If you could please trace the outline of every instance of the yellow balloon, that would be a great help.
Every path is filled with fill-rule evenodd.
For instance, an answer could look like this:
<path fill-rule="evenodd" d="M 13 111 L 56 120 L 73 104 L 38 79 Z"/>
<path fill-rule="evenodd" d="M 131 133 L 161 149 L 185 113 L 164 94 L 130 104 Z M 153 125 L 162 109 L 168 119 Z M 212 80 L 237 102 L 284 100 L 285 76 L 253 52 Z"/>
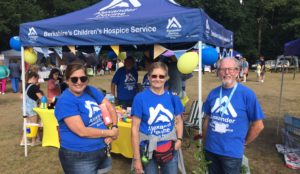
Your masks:
<path fill-rule="evenodd" d="M 118 56 L 119 59 L 121 60 L 125 60 L 127 56 L 126 52 L 120 52 Z"/>
<path fill-rule="evenodd" d="M 195 52 L 187 52 L 189 53 L 185 53 L 178 59 L 177 66 L 178 70 L 183 74 L 187 74 L 192 73 L 194 69 L 195 69 L 198 64 L 198 54 Z"/>
<path fill-rule="evenodd" d="M 35 64 L 37 60 L 37 56 L 33 50 L 31 49 L 26 49 L 24 52 L 24 56 L 25 62 L 29 64 L 30 65 Z"/>

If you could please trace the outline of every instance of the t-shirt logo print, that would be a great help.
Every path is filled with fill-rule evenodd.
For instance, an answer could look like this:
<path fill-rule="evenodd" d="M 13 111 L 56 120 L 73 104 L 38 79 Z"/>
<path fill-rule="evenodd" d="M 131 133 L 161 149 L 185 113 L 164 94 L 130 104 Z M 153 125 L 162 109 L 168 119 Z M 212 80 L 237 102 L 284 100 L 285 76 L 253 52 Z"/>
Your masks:
<path fill-rule="evenodd" d="M 220 113 L 220 111 L 223 111 L 224 113 L 224 115 L 229 115 L 228 111 L 229 111 L 232 117 L 236 118 L 237 116 L 237 114 L 235 110 L 230 102 L 228 97 L 226 96 L 224 96 L 221 101 L 220 103 L 220 98 L 216 99 L 215 103 L 211 110 L 212 113 Z M 227 104 L 228 102 L 228 105 L 226 109 L 225 106 Z M 221 102 L 221 107 L 220 105 Z M 226 110 L 223 109 L 225 108 Z"/>
<path fill-rule="evenodd" d="M 154 108 L 155 107 L 150 107 L 149 109 L 150 117 L 148 121 L 148 124 L 151 125 L 154 123 L 163 122 L 171 122 L 173 119 L 173 115 L 168 109 L 164 108 L 164 106 L 160 104 L 159 104 Z"/>
<path fill-rule="evenodd" d="M 100 111 L 100 109 L 97 104 L 96 102 L 90 101 L 86 101 L 85 104 L 85 108 L 89 110 L 89 118 L 92 118 L 93 114 L 96 112 Z"/>
<path fill-rule="evenodd" d="M 128 73 L 127 75 L 126 73 L 125 83 L 130 82 L 135 82 L 136 81 L 132 74 Z"/>

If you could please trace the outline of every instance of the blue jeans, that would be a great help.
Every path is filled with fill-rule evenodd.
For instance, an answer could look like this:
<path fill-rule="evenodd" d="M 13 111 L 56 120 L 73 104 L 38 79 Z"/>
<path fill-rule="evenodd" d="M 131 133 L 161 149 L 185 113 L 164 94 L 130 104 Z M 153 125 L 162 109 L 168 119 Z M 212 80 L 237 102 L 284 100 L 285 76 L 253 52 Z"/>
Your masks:
<path fill-rule="evenodd" d="M 160 170 L 162 174 L 177 174 L 178 172 L 178 151 L 174 151 L 174 156 L 172 160 L 160 166 Z M 152 158 L 146 166 L 143 166 L 143 167 L 145 174 L 158 174 L 158 164 L 155 159 Z"/>
<path fill-rule="evenodd" d="M 205 151 L 205 156 L 207 161 L 211 161 L 210 165 L 209 163 L 208 166 L 208 173 L 211 174 L 240 174 L 240 170 L 242 163 L 242 158 L 236 158 L 219 155 L 212 153 L 208 151 Z"/>
<path fill-rule="evenodd" d="M 107 165 L 111 165 L 106 162 L 107 157 L 106 154 L 106 148 L 90 152 L 78 152 L 69 150 L 62 147 L 61 147 L 59 151 L 59 158 L 63 169 L 65 174 L 97 174 L 98 169 L 99 170 L 109 166 L 103 166 L 104 164 Z"/>
<path fill-rule="evenodd" d="M 20 79 L 16 77 L 12 77 L 14 78 L 11 78 L 11 83 L 13 92 L 16 93 L 19 91 L 19 85 Z"/>

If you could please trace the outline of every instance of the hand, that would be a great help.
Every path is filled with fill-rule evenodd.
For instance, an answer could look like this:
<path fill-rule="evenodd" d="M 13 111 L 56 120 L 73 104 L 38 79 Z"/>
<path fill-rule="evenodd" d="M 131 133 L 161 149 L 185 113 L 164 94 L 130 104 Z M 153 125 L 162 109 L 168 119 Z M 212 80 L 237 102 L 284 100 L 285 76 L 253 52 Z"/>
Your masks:
<path fill-rule="evenodd" d="M 119 136 L 115 136 L 111 137 L 113 141 L 117 139 L 118 137 Z"/>
<path fill-rule="evenodd" d="M 181 148 L 182 142 L 181 140 L 177 140 L 175 144 L 175 145 L 174 149 L 177 150 L 179 150 Z"/>
<path fill-rule="evenodd" d="M 111 130 L 112 134 L 111 132 L 111 137 L 117 137 L 119 133 L 119 130 L 116 128 L 114 126 Z"/>
<path fill-rule="evenodd" d="M 141 159 L 135 159 L 134 162 L 134 168 L 135 174 L 143 174 L 144 173 L 141 161 Z"/>
<path fill-rule="evenodd" d="M 111 143 L 113 140 L 111 137 L 106 137 L 104 140 L 104 141 L 107 145 Z"/>

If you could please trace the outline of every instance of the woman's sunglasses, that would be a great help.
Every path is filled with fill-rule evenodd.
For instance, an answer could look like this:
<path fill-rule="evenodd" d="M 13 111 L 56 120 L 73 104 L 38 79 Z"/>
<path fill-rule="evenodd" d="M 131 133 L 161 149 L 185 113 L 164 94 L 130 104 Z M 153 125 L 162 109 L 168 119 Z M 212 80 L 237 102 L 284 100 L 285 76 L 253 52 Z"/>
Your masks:
<path fill-rule="evenodd" d="M 159 79 L 164 79 L 165 77 L 165 75 L 151 75 L 152 80 L 153 79 L 157 79 L 155 78 L 159 77 Z"/>
<path fill-rule="evenodd" d="M 81 82 L 84 83 L 88 80 L 88 77 L 86 76 L 82 76 L 80 77 L 70 77 L 71 82 L 75 84 L 75 83 L 79 82 L 78 81 L 79 78 Z"/>

